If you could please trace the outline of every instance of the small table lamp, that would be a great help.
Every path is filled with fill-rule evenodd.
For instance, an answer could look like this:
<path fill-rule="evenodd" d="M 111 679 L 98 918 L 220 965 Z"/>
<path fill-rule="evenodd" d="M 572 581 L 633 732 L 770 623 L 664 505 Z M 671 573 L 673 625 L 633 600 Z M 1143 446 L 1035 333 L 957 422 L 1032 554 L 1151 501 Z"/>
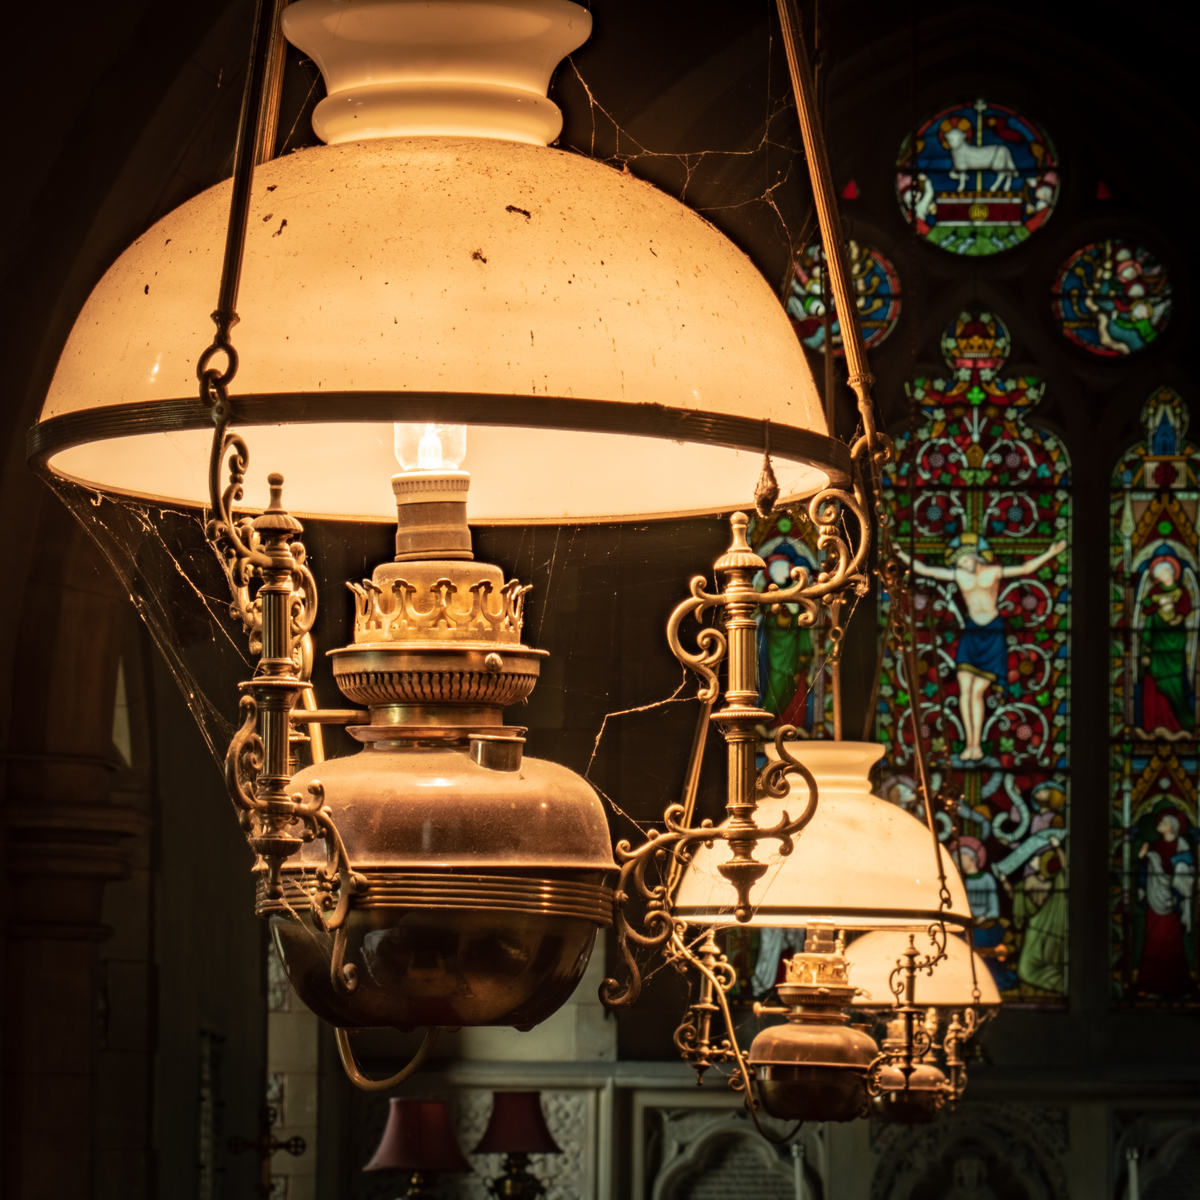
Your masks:
<path fill-rule="evenodd" d="M 418 1100 L 391 1098 L 388 1120 L 380 1143 L 364 1171 L 397 1171 L 408 1175 L 408 1189 L 405 1195 L 408 1199 L 433 1196 L 431 1174 L 439 1172 L 469 1173 L 472 1169 L 457 1143 L 446 1101 Z"/>
<path fill-rule="evenodd" d="M 562 1153 L 548 1129 L 538 1092 L 496 1092 L 488 1126 L 474 1153 L 501 1153 L 505 1155 L 504 1174 L 489 1184 L 494 1196 L 512 1200 L 531 1200 L 545 1193 L 545 1186 L 527 1170 L 529 1153 Z"/>

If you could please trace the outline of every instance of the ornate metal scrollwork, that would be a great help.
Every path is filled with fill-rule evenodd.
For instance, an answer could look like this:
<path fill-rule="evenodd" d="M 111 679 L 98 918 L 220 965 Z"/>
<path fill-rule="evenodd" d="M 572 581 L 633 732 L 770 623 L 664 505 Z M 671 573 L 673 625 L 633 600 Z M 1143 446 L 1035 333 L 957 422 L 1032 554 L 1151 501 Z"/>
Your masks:
<path fill-rule="evenodd" d="M 684 825 L 685 807 L 670 805 L 663 816 L 664 831 L 650 830 L 644 843 L 635 850 L 627 839 L 619 842 L 615 852 L 621 868 L 614 900 L 614 922 L 619 950 L 629 977 L 624 985 L 607 978 L 601 988 L 601 1001 L 611 1009 L 633 1003 L 641 991 L 641 975 L 633 950 L 656 950 L 666 945 L 674 930 L 670 891 L 665 883 L 649 884 L 645 875 L 651 864 L 686 868 L 697 846 L 726 842 L 733 854 L 717 868 L 736 893 L 735 917 L 744 923 L 752 914 L 750 891 L 768 867 L 753 857 L 754 848 L 764 840 L 777 841 L 781 855 L 792 853 L 793 839 L 815 816 L 819 797 L 814 777 L 783 745 L 797 730 L 785 726 L 775 737 L 781 760 L 758 775 L 754 768 L 759 725 L 771 716 L 759 707 L 755 665 L 755 614 L 763 604 L 794 603 L 801 607 L 801 622 L 810 625 L 817 620 L 822 596 L 835 577 L 843 582 L 854 566 L 852 555 L 834 572 L 821 572 L 814 581 L 802 567 L 793 569 L 791 587 L 759 593 L 753 585 L 754 575 L 765 566 L 746 540 L 748 517 L 738 512 L 731 517 L 732 544 L 714 565 L 727 579 L 721 593 L 709 593 L 702 575 L 690 580 L 690 596 L 674 609 L 667 624 L 667 640 L 676 658 L 700 678 L 697 696 L 703 704 L 713 705 L 722 697 L 717 668 L 728 659 L 728 677 L 723 707 L 714 710 L 712 718 L 721 728 L 731 751 L 726 821 L 717 827 L 707 820 L 694 829 Z M 760 828 L 754 819 L 758 786 L 775 798 L 784 798 L 791 788 L 786 776 L 795 773 L 804 779 L 809 791 L 806 807 L 797 819 L 784 812 L 772 828 Z M 701 619 L 711 609 L 723 614 L 724 630 L 704 625 L 696 636 L 696 650 L 685 647 L 679 634 L 686 617 Z M 641 931 L 632 927 L 626 909 L 635 897 L 645 905 Z M 846 544 L 830 533 L 830 546 Z M 817 497 L 810 508 L 823 511 Z"/>
<path fill-rule="evenodd" d="M 236 519 L 232 508 L 241 498 L 250 455 L 245 442 L 224 420 L 216 424 L 210 466 L 210 494 L 214 514 L 205 531 L 222 563 L 231 593 L 230 615 L 244 626 L 252 653 L 260 656 L 253 678 L 241 685 L 240 725 L 229 746 L 225 766 L 226 785 L 249 843 L 266 865 L 266 895 L 274 900 L 283 896 L 281 865 L 307 842 L 323 839 L 327 860 L 316 870 L 317 884 L 311 902 L 316 924 L 335 938 L 333 976 L 336 987 L 351 992 L 356 985 L 356 968 L 344 962 L 346 923 L 352 895 L 366 887 L 366 880 L 352 871 L 345 845 L 332 819 L 320 783 L 311 783 L 308 798 L 288 791 L 291 775 L 292 712 L 299 697 L 310 688 L 313 652 L 311 631 L 317 614 L 317 589 L 299 536 L 303 526 L 282 507 L 282 475 L 270 475 L 270 505 L 257 519 Z M 222 488 L 219 468 L 228 454 L 229 482 Z"/>
<path fill-rule="evenodd" d="M 713 1040 L 713 1019 L 721 1015 L 721 1006 L 715 1000 L 716 990 L 726 995 L 737 982 L 737 973 L 717 944 L 714 933 L 710 927 L 694 951 L 689 952 L 683 942 L 683 931 L 676 927 L 666 955 L 684 975 L 693 959 L 706 969 L 699 972 L 698 997 L 688 1008 L 673 1037 L 682 1058 L 696 1070 L 698 1086 L 702 1082 L 704 1074 L 714 1065 L 736 1059 L 730 1036 Z"/>

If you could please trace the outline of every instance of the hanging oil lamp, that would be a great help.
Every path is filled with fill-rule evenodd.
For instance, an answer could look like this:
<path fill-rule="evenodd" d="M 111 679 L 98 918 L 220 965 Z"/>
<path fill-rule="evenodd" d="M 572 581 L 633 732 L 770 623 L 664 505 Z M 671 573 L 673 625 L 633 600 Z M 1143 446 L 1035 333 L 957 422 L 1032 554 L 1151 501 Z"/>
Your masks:
<path fill-rule="evenodd" d="M 504 724 L 503 710 L 533 689 L 541 655 L 521 642 L 523 590 L 494 567 L 472 563 L 457 429 L 470 428 L 475 515 L 486 520 L 617 520 L 729 509 L 751 491 L 768 442 L 785 501 L 850 483 L 850 453 L 827 435 L 815 383 L 774 292 L 741 252 L 699 216 L 651 186 L 586 157 L 550 148 L 562 118 L 545 93 L 555 63 L 589 36 L 591 14 L 567 0 L 520 0 L 463 24 L 458 6 L 441 0 L 298 0 L 282 9 L 282 31 L 319 64 L 329 92 L 314 118 L 324 146 L 255 165 L 254 147 L 272 142 L 263 125 L 273 6 L 260 3 L 233 178 L 183 204 L 129 248 L 98 284 L 71 332 L 29 447 L 31 461 L 52 479 L 172 505 L 208 505 L 239 617 L 262 660 L 242 689 L 241 726 L 226 757 L 226 782 L 258 862 L 259 900 L 293 985 L 312 1008 L 335 1025 L 346 1068 L 362 1087 L 345 1030 L 380 1025 L 429 1026 L 422 1056 L 442 1025 L 536 1025 L 567 999 L 611 913 L 611 845 L 597 796 L 571 772 L 524 756 L 520 728 Z M 396 558 L 355 587 L 355 642 L 334 652 L 334 676 L 354 709 L 320 709 L 310 682 L 317 594 L 294 517 L 283 507 L 283 472 L 291 508 L 315 516 L 381 519 L 394 499 L 399 515 Z M 365 745 L 359 754 L 295 771 L 298 731 L 341 722 Z M 744 893 L 759 832 L 747 814 L 735 836 L 735 878 Z M 196 360 L 214 290 L 216 335 Z M 384 503 L 392 445 L 405 466 Z M 250 471 L 249 444 L 276 474 Z"/>
<path fill-rule="evenodd" d="M 504 724 L 503 710 L 531 694 L 544 653 L 521 644 L 525 587 L 504 579 L 498 567 L 474 562 L 466 519 L 467 473 L 426 467 L 393 478 L 399 513 L 396 560 L 377 567 L 371 579 L 355 585 L 355 642 L 332 652 L 335 679 L 346 697 L 364 710 L 348 727 L 363 750 L 301 770 L 286 782 L 285 793 L 304 810 L 320 809 L 322 839 L 277 846 L 260 833 L 254 844 L 263 858 L 257 911 L 268 918 L 286 974 L 310 1010 L 339 1028 L 504 1025 L 528 1028 L 545 1019 L 571 994 L 586 966 L 597 930 L 611 924 L 612 894 L 604 879 L 614 868 L 605 813 L 593 788 L 567 768 L 523 755 L 524 728 Z M 236 775 L 254 726 L 249 719 L 231 751 L 239 795 L 250 796 L 250 782 Z M 282 527 L 286 521 L 274 504 L 263 517 Z M 245 686 L 251 696 L 264 692 L 262 675 Z M 253 812 L 269 816 L 255 797 Z M 326 907 L 336 883 L 337 904 Z"/>
<path fill-rule="evenodd" d="M 855 994 L 844 952 L 844 942 L 827 923 L 815 922 L 809 924 L 805 947 L 788 961 L 785 980 L 777 989 L 785 1008 L 755 1007 L 755 1015 L 784 1015 L 786 1022 L 759 1031 L 746 1054 L 767 1113 L 780 1119 L 847 1121 L 866 1114 L 868 1102 L 868 1076 L 879 1055 L 879 1048 L 863 1027 L 849 1025 L 845 1012 Z"/>

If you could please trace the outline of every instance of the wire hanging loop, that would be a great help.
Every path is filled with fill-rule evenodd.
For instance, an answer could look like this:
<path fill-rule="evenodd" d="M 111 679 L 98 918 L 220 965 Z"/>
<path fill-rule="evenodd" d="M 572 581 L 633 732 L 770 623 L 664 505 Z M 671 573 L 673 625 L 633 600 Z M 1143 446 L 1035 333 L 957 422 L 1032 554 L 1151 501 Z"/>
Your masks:
<path fill-rule="evenodd" d="M 230 339 L 230 331 L 238 319 L 236 313 L 231 314 L 231 319 L 225 319 L 222 314 L 214 312 L 213 319 L 217 326 L 217 333 L 213 341 L 200 356 L 197 367 L 197 376 L 200 385 L 199 394 L 201 402 L 210 409 L 213 422 L 220 427 L 229 422 L 233 415 L 228 388 L 236 375 L 240 361 L 237 352 Z M 225 356 L 225 370 L 219 370 L 211 364 L 220 353 Z"/>

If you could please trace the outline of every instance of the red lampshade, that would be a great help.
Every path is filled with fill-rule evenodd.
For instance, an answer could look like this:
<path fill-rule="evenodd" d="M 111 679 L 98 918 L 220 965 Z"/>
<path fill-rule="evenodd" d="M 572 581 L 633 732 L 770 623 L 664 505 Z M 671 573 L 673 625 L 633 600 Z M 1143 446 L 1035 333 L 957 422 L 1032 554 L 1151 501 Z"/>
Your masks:
<path fill-rule="evenodd" d="M 562 1153 L 547 1128 L 539 1092 L 495 1092 L 492 1112 L 486 1130 L 474 1153 Z"/>
<path fill-rule="evenodd" d="M 455 1135 L 446 1101 L 418 1100 L 392 1098 L 390 1103 L 389 1117 L 381 1142 L 364 1171 L 383 1170 L 455 1172 L 470 1172 L 472 1168 L 462 1153 Z"/>

